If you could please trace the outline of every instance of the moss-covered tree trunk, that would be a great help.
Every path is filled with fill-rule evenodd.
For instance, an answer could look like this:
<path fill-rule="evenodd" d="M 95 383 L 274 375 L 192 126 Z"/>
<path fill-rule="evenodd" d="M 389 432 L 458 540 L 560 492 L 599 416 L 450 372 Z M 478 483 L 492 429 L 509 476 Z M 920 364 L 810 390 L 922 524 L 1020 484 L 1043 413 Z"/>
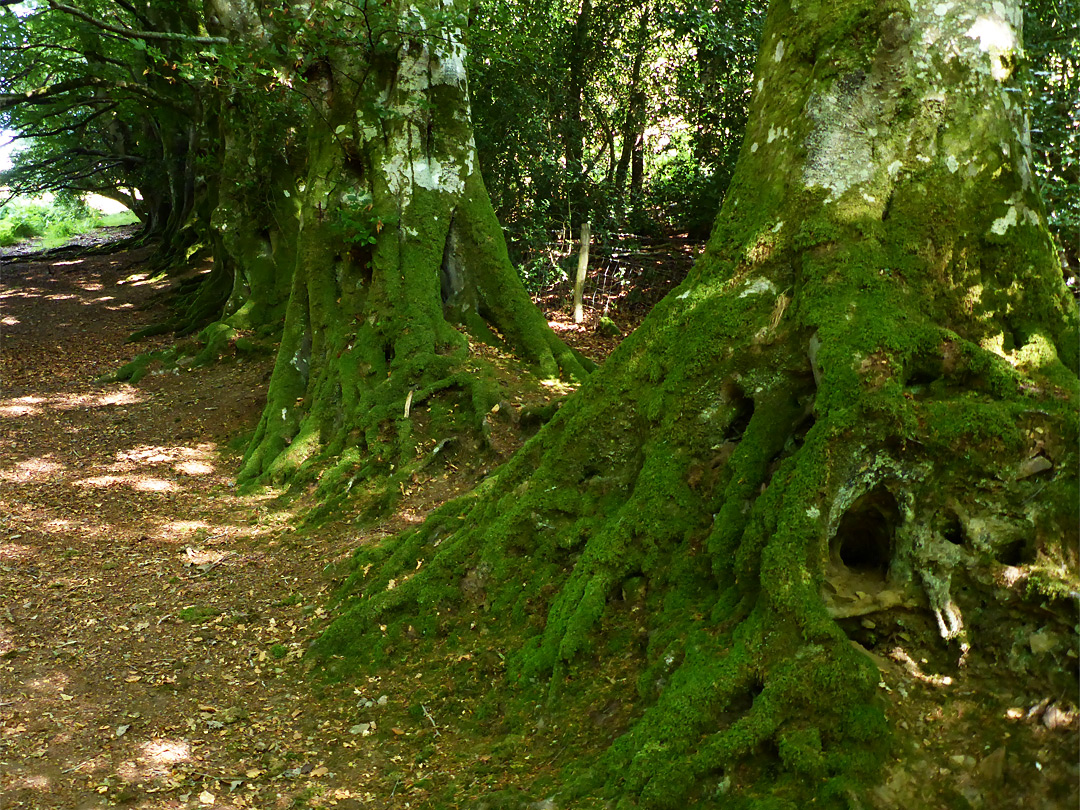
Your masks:
<path fill-rule="evenodd" d="M 141 330 L 135 337 L 171 331 L 183 336 L 199 329 L 202 346 L 193 360 L 196 364 L 217 358 L 243 329 L 266 335 L 281 331 L 295 260 L 299 215 L 296 188 L 303 165 L 297 142 L 297 128 L 302 122 L 298 96 L 289 87 L 289 72 L 281 59 L 283 33 L 265 26 L 255 5 L 224 0 L 206 0 L 205 17 L 212 35 L 231 41 L 219 61 L 214 91 L 206 87 L 193 105 L 199 128 L 192 127 L 184 161 L 162 159 L 163 166 L 178 166 L 184 175 L 160 184 L 171 191 L 159 201 L 172 213 L 160 221 L 162 246 L 160 261 L 186 269 L 193 248 L 210 248 L 214 260 L 211 272 L 182 286 L 170 320 Z M 128 368 L 136 373 L 148 358 L 141 358 Z M 179 203 L 173 191 L 177 188 L 187 189 Z M 196 160 L 202 164 L 202 177 L 195 177 Z"/>
<path fill-rule="evenodd" d="M 242 467 L 241 479 L 279 481 L 289 478 L 314 459 L 341 459 L 324 484 L 340 492 L 376 472 L 401 471 L 415 455 L 413 423 L 435 393 L 452 388 L 465 396 L 460 418 L 476 428 L 491 405 L 462 367 L 468 341 L 452 324 L 461 323 L 478 339 L 501 339 L 546 375 L 581 375 L 582 365 L 554 335 L 528 298 L 511 265 L 479 171 L 471 127 L 464 43 L 465 3 L 430 0 L 419 5 L 395 2 L 363 8 L 347 3 L 326 3 L 305 29 L 304 92 L 310 105 L 306 178 L 299 184 L 300 218 L 296 263 L 283 337 L 265 411 Z M 450 432 L 457 427 L 447 423 L 431 428 Z"/>
<path fill-rule="evenodd" d="M 297 159 L 295 138 L 290 137 L 289 97 L 285 88 L 261 87 L 259 97 L 253 100 L 238 97 L 223 99 L 214 143 L 220 160 L 209 186 L 208 223 L 202 223 L 213 254 L 213 269 L 178 310 L 177 318 L 168 325 L 180 335 L 199 330 L 202 347 L 193 361 L 197 364 L 218 358 L 243 331 L 264 337 L 281 333 L 296 257 L 296 243 L 299 221 L 296 187 L 302 163 Z M 277 103 L 267 104 L 268 97 Z"/>
<path fill-rule="evenodd" d="M 224 260 L 230 264 L 232 283 L 224 309 L 224 323 L 235 329 L 254 329 L 281 324 L 291 285 L 291 277 L 296 261 L 296 243 L 299 221 L 296 185 L 302 165 L 295 154 L 296 147 L 287 136 L 289 117 L 275 115 L 263 105 L 252 108 L 241 99 L 233 99 L 225 115 L 221 130 L 222 174 L 213 222 L 220 248 Z M 282 108 L 287 100 L 279 90 L 274 96 Z"/>
<path fill-rule="evenodd" d="M 293 67 L 282 57 L 287 34 L 274 24 L 273 8 L 230 0 L 205 0 L 205 14 L 210 32 L 230 39 L 247 61 L 222 69 L 221 84 L 227 89 L 219 100 L 215 144 L 219 159 L 214 185 L 216 195 L 211 219 L 215 262 L 222 272 L 220 319 L 210 342 L 231 335 L 235 330 L 280 331 L 295 265 L 299 217 L 297 186 L 304 172 L 303 150 L 297 130 L 304 124 L 300 98 L 290 87 Z"/>
<path fill-rule="evenodd" d="M 377 658 L 418 634 L 438 636 L 454 619 L 528 635 L 510 660 L 511 677 L 550 676 L 554 706 L 569 675 L 575 690 L 588 689 L 601 628 L 620 625 L 647 648 L 639 685 L 642 715 L 608 752 L 596 775 L 630 806 L 677 807 L 731 790 L 837 804 L 876 775 L 889 743 L 874 663 L 850 643 L 837 620 L 903 607 L 930 617 L 957 658 L 979 654 L 980 628 L 967 620 L 1007 565 L 1039 563 L 1052 578 L 1077 567 L 1077 311 L 1062 282 L 1031 170 L 1017 68 L 1022 59 L 1018 2 L 777 1 L 771 7 L 761 46 L 750 122 L 736 172 L 705 253 L 692 272 L 532 441 L 478 494 L 450 504 L 419 530 L 359 556 L 348 609 L 321 641 L 321 649 Z M 955 581 L 971 586 L 970 602 L 956 595 Z"/>
<path fill-rule="evenodd" d="M 285 87 L 262 85 L 255 94 L 236 93 L 221 100 L 214 141 L 218 159 L 215 175 L 208 184 L 211 191 L 209 222 L 205 224 L 215 264 L 179 317 L 176 330 L 180 335 L 200 328 L 201 349 L 194 362 L 207 362 L 219 356 L 243 332 L 265 337 L 281 333 L 295 263 L 299 216 L 296 188 L 303 165 L 296 140 L 295 100 Z"/>

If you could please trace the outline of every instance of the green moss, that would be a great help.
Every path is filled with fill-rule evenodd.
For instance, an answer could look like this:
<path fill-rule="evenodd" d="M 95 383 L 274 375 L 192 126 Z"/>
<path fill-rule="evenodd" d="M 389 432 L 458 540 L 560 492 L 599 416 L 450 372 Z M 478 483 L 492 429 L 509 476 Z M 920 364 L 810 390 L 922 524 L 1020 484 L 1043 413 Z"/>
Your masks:
<path fill-rule="evenodd" d="M 201 624 L 221 614 L 221 611 L 207 606 L 193 605 L 181 609 L 177 615 L 180 620 L 195 624 Z"/>
<path fill-rule="evenodd" d="M 461 192 L 415 185 L 402 191 L 399 178 L 365 173 L 343 145 L 352 123 L 340 125 L 337 139 L 326 137 L 319 123 L 312 133 L 304 204 L 318 211 L 306 218 L 297 249 L 298 266 L 266 409 L 246 455 L 240 478 L 246 482 L 302 482 L 318 475 L 326 509 L 343 497 L 364 492 L 374 508 L 386 508 L 416 462 L 417 449 L 422 443 L 473 434 L 487 442 L 486 416 L 499 395 L 484 367 L 466 368 L 467 340 L 450 322 L 464 323 L 475 338 L 512 348 L 546 376 L 584 376 L 583 366 L 552 332 L 525 293 L 506 256 L 505 243 L 477 171 L 462 177 Z M 368 119 L 352 137 L 364 141 L 375 165 L 391 166 L 409 158 L 410 140 L 399 137 L 409 119 L 392 116 L 380 119 L 385 138 L 368 139 Z M 448 166 L 467 163 L 459 152 L 471 148 L 467 122 L 457 113 L 435 123 L 426 151 L 446 155 Z M 464 103 L 460 88 L 436 86 L 427 94 L 434 107 Z M 382 87 L 367 89 L 388 110 L 427 102 L 415 98 L 382 99 Z M 354 121 L 354 108 L 329 115 L 328 120 Z M 367 74 L 352 62 L 360 54 L 340 54 L 342 61 Z M 389 143 L 404 150 L 401 154 L 383 154 Z M 424 412 L 423 420 L 405 414 L 411 409 Z"/>
<path fill-rule="evenodd" d="M 898 503 L 891 565 L 930 588 L 947 580 L 928 568 L 929 551 L 913 540 L 906 515 L 932 516 L 944 508 L 1023 510 L 1035 483 L 1013 480 L 1012 469 L 1034 452 L 1030 418 L 1072 448 L 1078 386 L 1058 358 L 1058 336 L 1073 316 L 1060 309 L 1044 244 L 982 238 L 1000 211 L 967 178 L 916 158 L 926 138 L 948 128 L 919 104 L 901 103 L 888 121 L 913 137 L 902 171 L 830 200 L 824 189 L 789 192 L 806 156 L 789 143 L 766 148 L 768 127 L 799 120 L 791 144 L 804 143 L 810 124 L 800 119 L 809 93 L 856 70 L 875 70 L 883 21 L 904 8 L 885 4 L 813 4 L 777 8 L 766 36 L 763 75 L 777 86 L 755 97 L 757 152 L 747 147 L 707 251 L 690 276 L 482 489 L 439 510 L 420 528 L 359 552 L 342 595 L 341 614 L 313 652 L 338 675 L 440 643 L 506 650 L 506 681 L 496 684 L 500 696 L 531 689 L 546 691 L 546 710 L 567 716 L 603 695 L 604 680 L 592 676 L 624 648 L 638 696 L 633 719 L 606 752 L 582 751 L 575 788 L 583 803 L 608 798 L 624 807 L 743 806 L 846 807 L 879 778 L 892 746 L 874 667 L 830 617 L 820 597 L 824 573 L 844 515 L 869 493 L 886 493 Z M 425 398 L 431 423 L 452 427 L 487 400 L 481 386 L 463 395 L 464 410 Z M 1051 494 L 1075 484 L 1072 450 L 1058 452 Z M 1058 516 L 1032 517 L 1039 536 L 1054 535 Z M 372 430 L 367 446 L 392 456 L 394 444 Z M 463 230 L 463 255 L 485 246 Z M 772 59 L 779 38 L 794 44 L 783 60 Z M 995 352 L 993 340 L 1007 331 L 1015 344 Z M 386 399 L 399 409 L 404 387 Z M 400 443 L 412 434 L 391 422 Z M 887 81 L 915 81 L 901 70 Z M 403 368 L 391 359 L 380 376 Z"/>

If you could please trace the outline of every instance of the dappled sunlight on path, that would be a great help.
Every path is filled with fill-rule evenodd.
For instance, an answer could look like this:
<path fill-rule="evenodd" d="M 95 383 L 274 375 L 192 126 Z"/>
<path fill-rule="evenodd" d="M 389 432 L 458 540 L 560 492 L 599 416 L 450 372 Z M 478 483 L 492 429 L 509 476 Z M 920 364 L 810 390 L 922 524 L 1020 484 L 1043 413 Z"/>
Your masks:
<path fill-rule="evenodd" d="M 267 369 L 239 364 L 147 377 L 140 386 L 96 384 L 94 379 L 166 340 L 127 346 L 126 335 L 163 314 L 143 307 L 158 285 L 137 272 L 139 253 L 84 260 L 0 265 L 0 642 L 0 795 L 3 808 L 90 808 L 120 803 L 139 808 L 272 807 L 305 785 L 281 778 L 279 762 L 297 761 L 297 779 L 318 718 L 298 716 L 306 701 L 292 677 L 309 635 L 305 628 L 326 614 L 311 606 L 327 556 L 341 555 L 344 545 L 311 551 L 293 533 L 294 515 L 274 504 L 273 493 L 239 496 L 231 481 L 238 458 L 222 448 L 230 433 L 257 417 Z M 315 751 L 309 771 L 325 777 L 329 751 Z"/>

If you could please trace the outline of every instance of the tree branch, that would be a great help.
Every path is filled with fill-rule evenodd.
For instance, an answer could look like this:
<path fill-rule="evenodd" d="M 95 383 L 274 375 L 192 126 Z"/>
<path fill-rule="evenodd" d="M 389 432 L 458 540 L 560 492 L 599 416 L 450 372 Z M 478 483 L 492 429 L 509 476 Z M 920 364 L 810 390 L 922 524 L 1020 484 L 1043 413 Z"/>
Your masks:
<path fill-rule="evenodd" d="M 229 44 L 229 39 L 222 37 L 204 37 L 168 32 L 161 32 L 130 29 L 125 27 L 112 25 L 97 19 L 78 8 L 53 0 L 48 0 L 51 9 L 61 11 L 78 18 L 100 29 L 128 39 L 137 39 L 163 41 L 175 41 L 200 45 Z"/>
<path fill-rule="evenodd" d="M 112 99 L 101 99 L 100 102 L 106 105 L 92 112 L 89 116 L 74 123 L 55 127 L 49 130 L 33 130 L 21 129 L 18 134 L 12 136 L 8 144 L 24 139 L 36 139 L 56 136 L 67 133 L 73 134 L 79 130 L 84 130 L 96 119 L 116 110 L 118 106 L 118 102 Z M 50 116 L 55 118 L 82 107 L 91 105 L 84 102 L 80 102 L 71 106 L 65 110 L 60 111 Z M 45 121 L 40 121 L 38 125 L 43 125 Z"/>
<path fill-rule="evenodd" d="M 64 81 L 22 93 L 10 93 L 0 94 L 0 111 L 6 110 L 21 104 L 41 104 L 49 102 L 53 97 L 70 91 L 88 87 L 101 86 L 105 83 L 95 77 L 83 77 Z"/>
<path fill-rule="evenodd" d="M 171 109 L 186 117 L 190 117 L 193 113 L 191 109 L 152 90 L 144 84 L 121 81 L 109 81 L 91 77 L 80 78 L 64 81 L 22 93 L 12 93 L 0 94 L 0 112 L 25 104 L 39 105 L 49 103 L 56 97 L 68 92 L 88 87 L 101 87 L 117 90 L 124 90 L 149 101 Z M 81 101 L 85 105 L 92 105 L 104 100 L 96 97 Z M 108 102 L 113 99 L 103 99 Z"/>
<path fill-rule="evenodd" d="M 136 9 L 134 5 L 124 0 L 114 0 L 115 3 L 125 9 L 141 23 L 144 27 L 148 28 L 152 25 L 148 18 L 137 9 Z"/>

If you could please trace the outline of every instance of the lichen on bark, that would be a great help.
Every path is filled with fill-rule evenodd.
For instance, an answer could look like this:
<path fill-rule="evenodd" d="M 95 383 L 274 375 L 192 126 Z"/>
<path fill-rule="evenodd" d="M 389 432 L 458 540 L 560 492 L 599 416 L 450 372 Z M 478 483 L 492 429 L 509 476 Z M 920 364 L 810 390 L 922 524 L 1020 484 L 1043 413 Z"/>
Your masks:
<path fill-rule="evenodd" d="M 358 553 L 338 619 L 315 648 L 328 668 L 340 673 L 400 652 L 405 626 L 421 637 L 477 638 L 446 625 L 474 623 L 523 642 L 508 658 L 508 685 L 547 677 L 551 704 L 557 710 L 564 688 L 587 689 L 603 628 L 621 620 L 616 606 L 628 591 L 645 594 L 646 651 L 638 679 L 639 717 L 576 788 L 619 797 L 621 807 L 682 807 L 687 801 L 770 800 L 770 806 L 842 806 L 876 780 L 890 744 L 875 664 L 851 643 L 836 620 L 899 608 L 933 615 L 956 658 L 978 654 L 981 629 L 969 622 L 954 580 L 987 594 L 1003 567 L 1023 561 L 1065 581 L 1077 564 L 1077 311 L 1061 279 L 1028 161 L 1008 49 L 987 47 L 984 30 L 1019 49 L 1018 9 L 1010 3 L 774 2 L 765 28 L 746 142 L 706 252 L 683 285 L 668 296 L 540 433 L 476 492 L 441 509 L 422 528 Z"/>

